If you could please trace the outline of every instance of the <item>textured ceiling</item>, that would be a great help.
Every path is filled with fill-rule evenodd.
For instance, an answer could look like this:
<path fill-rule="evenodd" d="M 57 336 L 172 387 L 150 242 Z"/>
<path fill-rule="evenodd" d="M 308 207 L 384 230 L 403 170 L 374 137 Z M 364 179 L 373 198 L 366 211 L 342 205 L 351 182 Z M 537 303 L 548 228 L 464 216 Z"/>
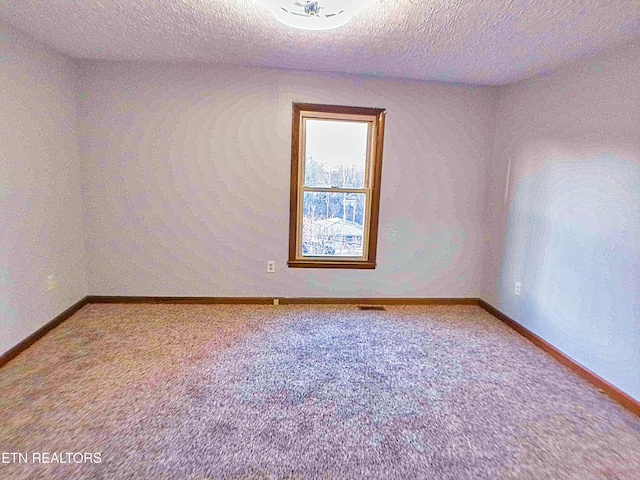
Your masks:
<path fill-rule="evenodd" d="M 374 0 L 371 8 L 336 30 L 316 32 L 295 30 L 279 23 L 258 0 L 0 0 L 0 17 L 16 28 L 73 57 L 116 60 L 189 61 L 251 65 L 289 69 L 357 73 L 366 75 L 500 85 L 546 71 L 575 58 L 630 41 L 640 35 L 640 0 Z"/>

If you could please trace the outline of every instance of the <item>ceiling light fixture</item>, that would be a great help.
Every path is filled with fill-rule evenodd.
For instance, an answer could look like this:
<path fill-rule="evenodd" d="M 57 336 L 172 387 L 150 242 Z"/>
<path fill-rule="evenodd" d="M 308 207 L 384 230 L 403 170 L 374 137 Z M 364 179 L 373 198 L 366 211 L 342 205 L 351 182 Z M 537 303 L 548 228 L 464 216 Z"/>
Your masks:
<path fill-rule="evenodd" d="M 340 27 L 370 4 L 373 0 L 262 0 L 280 22 L 295 28 L 309 30 L 326 30 Z"/>

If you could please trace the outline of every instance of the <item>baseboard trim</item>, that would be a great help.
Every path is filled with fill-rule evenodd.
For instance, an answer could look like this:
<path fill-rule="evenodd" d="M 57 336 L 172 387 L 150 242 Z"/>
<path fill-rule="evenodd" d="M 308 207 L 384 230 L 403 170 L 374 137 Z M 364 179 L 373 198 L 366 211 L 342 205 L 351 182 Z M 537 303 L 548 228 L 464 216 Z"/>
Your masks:
<path fill-rule="evenodd" d="M 53 329 L 58 326 L 87 304 L 107 303 L 120 304 L 231 304 L 272 305 L 274 299 L 278 298 L 280 305 L 311 304 L 332 304 L 387 305 L 478 305 L 479 298 L 336 298 L 314 297 L 294 297 L 290 298 L 276 297 L 187 297 L 123 296 L 101 296 L 91 295 L 84 298 L 66 310 L 25 339 L 0 356 L 0 368 L 16 357 Z"/>
<path fill-rule="evenodd" d="M 88 303 L 122 303 L 145 304 L 273 304 L 273 299 L 278 299 L 280 305 L 312 304 L 357 304 L 370 305 L 374 304 L 387 305 L 478 305 L 479 298 L 396 298 L 392 297 L 372 298 L 359 298 L 353 297 L 347 298 L 325 297 L 163 297 L 141 296 L 88 296 Z"/>
<path fill-rule="evenodd" d="M 590 383 L 631 412 L 640 416 L 640 403 L 636 400 L 569 357 L 552 345 L 482 299 L 476 298 L 338 298 L 313 297 L 183 297 L 117 296 L 87 296 L 70 307 L 22 341 L 0 356 L 0 368 L 16 357 L 49 332 L 61 324 L 84 306 L 91 303 L 194 304 L 272 304 L 275 298 L 283 305 L 310 304 L 407 305 L 478 305 L 550 355 L 566 367 Z"/>
<path fill-rule="evenodd" d="M 195 297 L 143 296 L 88 296 L 88 303 L 107 303 L 130 304 L 273 304 L 273 297 Z"/>
<path fill-rule="evenodd" d="M 396 298 L 392 297 L 380 298 L 349 298 L 315 297 L 179 297 L 151 297 L 96 295 L 89 295 L 67 309 L 48 323 L 37 330 L 15 346 L 0 356 L 0 368 L 16 357 L 87 304 L 96 303 L 149 304 L 180 304 L 203 305 L 273 305 L 273 300 L 278 299 L 280 305 L 420 305 L 478 305 L 480 299 L 476 298 Z"/>
<path fill-rule="evenodd" d="M 37 330 L 22 341 L 0 356 L 0 368 L 2 367 L 36 342 L 52 330 L 61 324 L 84 306 L 89 303 L 88 297 L 85 297 L 64 311 L 49 322 Z"/>
<path fill-rule="evenodd" d="M 481 299 L 477 302 L 479 306 L 500 320 L 554 358 L 567 368 L 587 381 L 625 408 L 636 415 L 640 416 L 640 403 L 636 400 L 566 355 L 555 347 L 485 301 Z"/>
<path fill-rule="evenodd" d="M 370 298 L 358 298 L 354 297 L 348 298 L 301 297 L 292 297 L 290 298 L 279 298 L 280 304 L 347 304 L 370 305 L 478 305 L 479 298 L 396 298 L 392 297 Z"/>

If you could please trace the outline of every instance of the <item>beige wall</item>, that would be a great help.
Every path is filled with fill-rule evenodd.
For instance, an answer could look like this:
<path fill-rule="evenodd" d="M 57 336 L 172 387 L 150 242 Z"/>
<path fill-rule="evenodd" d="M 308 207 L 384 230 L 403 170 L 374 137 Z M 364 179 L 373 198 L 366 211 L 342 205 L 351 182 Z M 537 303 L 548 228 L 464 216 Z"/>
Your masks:
<path fill-rule="evenodd" d="M 76 93 L 77 67 L 71 60 L 29 39 L 0 22 L 0 306 L 0 354 L 8 350 L 87 294 L 85 250 L 81 221 L 80 163 L 77 139 Z M 56 292 L 46 292 L 48 275 L 54 275 L 59 287 Z"/>
<path fill-rule="evenodd" d="M 278 296 L 475 297 L 479 295 L 483 252 L 483 205 L 495 110 L 495 89 L 290 72 L 251 68 L 129 63 L 83 62 L 81 80 L 81 135 L 84 164 L 83 183 L 86 187 L 85 226 L 88 236 L 90 293 L 103 295 Z M 377 270 L 287 269 L 289 196 L 291 103 L 297 101 L 387 108 Z M 266 260 L 277 261 L 277 273 L 266 274 Z"/>
<path fill-rule="evenodd" d="M 2 210 L 0 236 L 0 353 L 8 349 L 88 293 L 96 295 L 470 297 L 481 296 L 588 368 L 636 398 L 640 398 L 640 309 L 640 224 L 640 98 L 637 87 L 640 76 L 640 44 L 593 57 L 547 75 L 497 89 L 197 64 L 167 65 L 136 63 L 74 62 L 0 25 L 0 203 Z M 378 267 L 375 271 L 287 269 L 291 102 L 295 101 L 382 107 L 388 109 L 381 201 Z M 46 293 L 46 276 L 55 274 L 60 290 Z M 265 274 L 265 261 L 276 260 L 277 274 Z M 513 295 L 514 281 L 522 282 L 522 296 Z"/>
<path fill-rule="evenodd" d="M 492 241 L 487 251 L 482 297 L 580 363 L 640 401 L 640 42 L 618 50 L 594 56 L 547 75 L 500 88 L 494 153 L 489 190 L 488 216 Z M 514 285 L 518 280 L 522 285 L 522 295 L 514 296 Z"/>

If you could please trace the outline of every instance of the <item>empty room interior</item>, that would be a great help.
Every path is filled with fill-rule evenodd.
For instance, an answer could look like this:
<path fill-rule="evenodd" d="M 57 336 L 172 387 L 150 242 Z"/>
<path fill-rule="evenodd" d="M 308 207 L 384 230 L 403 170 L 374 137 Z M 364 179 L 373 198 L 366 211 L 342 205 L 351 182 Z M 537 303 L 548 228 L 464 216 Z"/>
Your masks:
<path fill-rule="evenodd" d="M 640 461 L 640 2 L 636 0 L 115 0 L 0 0 L 0 478 L 387 479 L 639 479 Z"/>

